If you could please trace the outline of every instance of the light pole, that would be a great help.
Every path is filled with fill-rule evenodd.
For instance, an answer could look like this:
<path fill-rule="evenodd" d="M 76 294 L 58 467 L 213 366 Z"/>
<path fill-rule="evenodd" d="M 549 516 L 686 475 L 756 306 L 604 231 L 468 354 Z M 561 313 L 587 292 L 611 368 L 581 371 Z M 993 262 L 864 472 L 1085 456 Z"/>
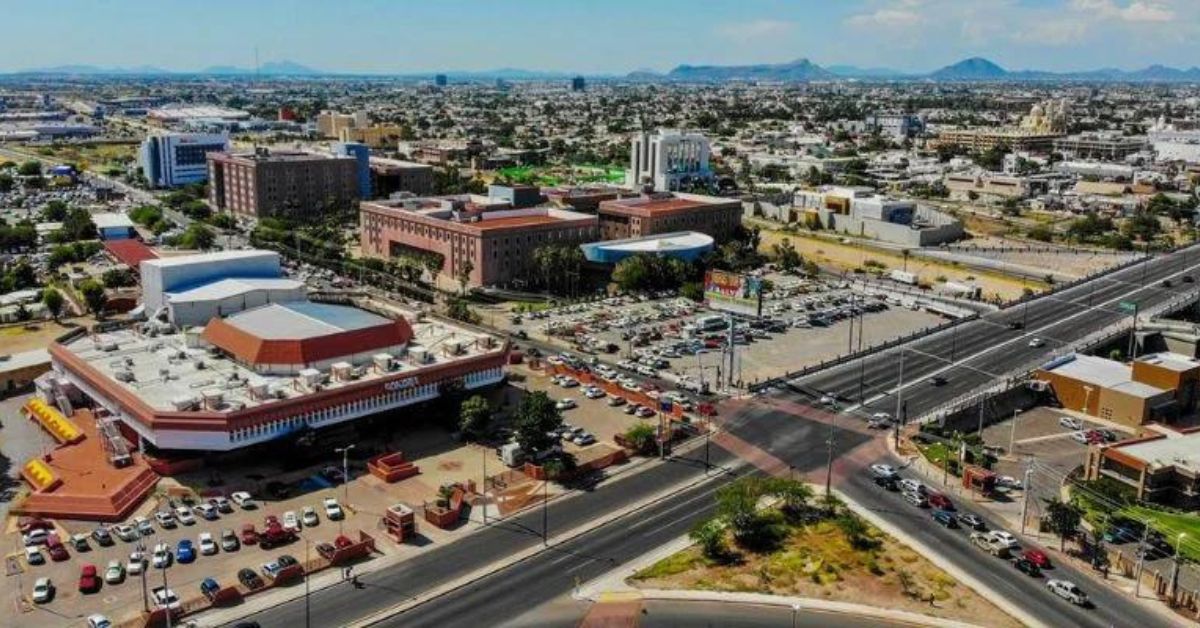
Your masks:
<path fill-rule="evenodd" d="M 487 523 L 487 489 L 488 479 L 486 467 L 487 453 L 487 448 L 481 448 L 482 462 L 482 485 L 483 496 L 482 518 L 485 526 Z"/>
<path fill-rule="evenodd" d="M 349 451 L 355 448 L 356 444 L 351 444 L 344 447 L 335 449 L 335 453 L 341 453 L 343 458 L 343 486 L 344 490 L 343 497 L 344 507 L 348 507 L 349 503 L 348 496 L 349 479 L 348 468 L 348 455 Z M 343 531 L 343 522 L 345 517 L 339 520 L 339 536 Z"/>
<path fill-rule="evenodd" d="M 549 479 L 545 478 L 543 485 L 544 489 L 543 502 L 543 545 L 548 547 L 548 491 Z"/>
<path fill-rule="evenodd" d="M 835 400 L 832 406 L 833 412 L 829 424 L 829 429 L 827 441 L 827 472 L 825 486 L 825 495 L 828 502 L 831 497 L 832 463 L 833 463 L 835 424 L 838 413 L 838 408 Z"/>
<path fill-rule="evenodd" d="M 1180 559 L 1180 546 L 1182 539 L 1186 536 L 1186 532 L 1180 532 L 1177 537 L 1175 547 L 1175 554 L 1172 569 L 1170 603 L 1173 607 L 1175 604 L 1175 599 L 1177 591 L 1177 581 Z"/>
<path fill-rule="evenodd" d="M 1011 454 L 1013 451 L 1015 440 L 1015 434 L 1017 422 L 1017 419 L 1022 410 L 1016 408 L 1014 411 L 1013 419 L 1010 431 L 1010 440 L 1008 452 Z"/>
<path fill-rule="evenodd" d="M 1032 466 L 1027 466 L 1024 476 L 1022 488 L 1023 488 L 1021 515 L 1021 533 L 1025 535 L 1028 507 L 1028 503 L 1030 491 L 1030 482 L 1032 471 Z"/>
<path fill-rule="evenodd" d="M 899 442 L 899 432 L 901 419 L 903 392 L 904 358 L 905 354 L 903 346 L 899 350 L 900 355 L 899 366 L 899 377 L 897 386 L 896 401 L 896 407 L 894 419 L 894 445 L 898 450 Z"/>
<path fill-rule="evenodd" d="M 792 612 L 791 623 L 792 628 L 796 628 L 797 616 L 798 613 L 801 608 L 800 604 L 793 604 L 791 607 Z"/>
<path fill-rule="evenodd" d="M 1137 555 L 1138 559 L 1136 564 L 1134 577 L 1135 581 L 1135 590 L 1134 592 L 1135 598 L 1139 597 L 1145 554 L 1145 545 L 1151 527 L 1143 522 L 1143 533 L 1138 545 Z"/>
<path fill-rule="evenodd" d="M 305 587 L 305 624 L 306 628 L 310 627 L 310 588 L 308 568 L 310 556 L 309 554 L 311 542 L 305 538 L 305 563 L 303 568 Z"/>

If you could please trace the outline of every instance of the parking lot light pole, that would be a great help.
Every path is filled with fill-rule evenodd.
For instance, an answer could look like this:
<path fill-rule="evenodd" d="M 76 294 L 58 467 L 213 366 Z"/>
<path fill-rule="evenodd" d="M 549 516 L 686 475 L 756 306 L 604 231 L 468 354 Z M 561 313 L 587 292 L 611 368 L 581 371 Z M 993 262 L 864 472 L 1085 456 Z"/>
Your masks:
<path fill-rule="evenodd" d="M 792 614 L 792 619 L 791 624 L 792 628 L 796 628 L 797 615 L 801 607 L 800 604 L 794 604 L 791 606 Z"/>
<path fill-rule="evenodd" d="M 1013 419 L 1010 431 L 1010 441 L 1008 450 L 1010 455 L 1013 451 L 1014 446 L 1015 442 L 1015 433 L 1017 424 L 1017 420 L 1019 415 L 1022 411 L 1019 409 L 1014 409 Z"/>
<path fill-rule="evenodd" d="M 1175 554 L 1172 569 L 1171 582 L 1170 591 L 1171 591 L 1169 600 L 1171 606 L 1175 606 L 1175 599 L 1177 591 L 1177 587 L 1178 573 L 1180 561 L 1180 556 L 1179 552 L 1181 543 L 1186 534 L 1185 532 L 1180 532 L 1177 537 L 1175 547 Z"/>
<path fill-rule="evenodd" d="M 1021 513 L 1021 533 L 1025 535 L 1026 529 L 1026 523 L 1028 508 L 1030 488 L 1030 482 L 1033 468 L 1028 464 L 1024 474 L 1022 487 L 1023 491 Z"/>
<path fill-rule="evenodd" d="M 341 453 L 343 458 L 343 486 L 344 490 L 343 501 L 349 504 L 348 495 L 348 485 L 349 481 L 348 466 L 348 455 L 349 451 L 355 448 L 356 444 L 351 444 L 344 447 L 335 449 L 335 453 Z"/>
<path fill-rule="evenodd" d="M 1143 533 L 1138 545 L 1137 555 L 1138 559 L 1136 564 L 1134 577 L 1135 581 L 1135 589 L 1134 593 L 1135 599 L 1139 597 L 1144 563 L 1145 550 L 1145 546 L 1148 536 L 1151 527 L 1143 522 Z"/>
<path fill-rule="evenodd" d="M 831 487 L 835 429 L 835 424 L 838 413 L 836 400 L 832 407 L 833 411 L 829 425 L 829 431 L 827 441 L 827 472 L 825 486 L 825 494 L 827 501 L 831 498 Z"/>
<path fill-rule="evenodd" d="M 899 437 L 902 407 L 903 391 L 904 361 L 905 352 L 903 347 L 900 347 L 899 374 L 896 397 L 896 409 L 894 417 L 894 445 L 898 450 L 899 444 Z"/>

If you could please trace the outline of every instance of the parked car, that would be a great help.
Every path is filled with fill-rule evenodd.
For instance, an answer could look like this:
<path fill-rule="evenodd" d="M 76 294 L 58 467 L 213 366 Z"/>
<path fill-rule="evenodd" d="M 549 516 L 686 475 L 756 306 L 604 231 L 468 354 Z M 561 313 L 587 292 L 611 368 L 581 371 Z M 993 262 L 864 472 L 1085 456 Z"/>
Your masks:
<path fill-rule="evenodd" d="M 113 624 L 107 617 L 101 614 L 92 614 L 87 617 L 87 628 L 112 628 Z"/>
<path fill-rule="evenodd" d="M 194 561 L 196 557 L 194 545 L 190 539 L 180 539 L 176 545 L 175 556 L 179 563 L 190 563 Z"/>
<path fill-rule="evenodd" d="M 154 546 L 152 557 L 152 563 L 155 568 L 162 569 L 169 567 L 172 561 L 172 555 L 169 546 L 165 543 L 159 543 Z"/>
<path fill-rule="evenodd" d="M 33 585 L 31 598 L 34 603 L 41 604 L 47 603 L 53 599 L 55 589 L 49 577 L 39 577 Z"/>
<path fill-rule="evenodd" d="M 180 523 L 186 526 L 194 525 L 196 521 L 191 509 L 182 505 L 175 508 L 174 512 Z"/>
<path fill-rule="evenodd" d="M 134 517 L 133 522 L 140 537 L 144 537 L 155 534 L 155 530 L 150 520 L 144 517 Z"/>
<path fill-rule="evenodd" d="M 253 523 L 246 523 L 242 525 L 240 533 L 241 543 L 244 545 L 255 545 L 258 541 L 258 534 Z"/>
<path fill-rule="evenodd" d="M 568 398 L 558 400 L 555 405 L 558 410 L 567 410 L 575 408 L 577 404 L 572 399 Z"/>
<path fill-rule="evenodd" d="M 1058 422 L 1061 427 L 1074 431 L 1081 430 L 1083 426 L 1082 422 L 1078 419 L 1066 416 L 1061 416 Z"/>
<path fill-rule="evenodd" d="M 120 524 L 112 527 L 112 532 L 121 540 L 127 542 L 132 542 L 140 538 L 140 536 L 136 529 L 132 526 L 124 524 Z"/>
<path fill-rule="evenodd" d="M 22 539 L 25 546 L 31 546 L 44 545 L 47 541 L 50 535 L 49 530 L 39 528 L 38 529 L 34 529 L 24 534 Z"/>
<path fill-rule="evenodd" d="M 156 587 L 151 591 L 153 600 L 158 607 L 171 609 L 173 610 L 181 608 L 181 603 L 178 596 L 171 589 L 164 587 Z"/>
<path fill-rule="evenodd" d="M 620 396 L 610 396 L 607 402 L 608 406 L 617 407 L 625 404 L 626 402 L 625 398 Z"/>
<path fill-rule="evenodd" d="M 335 498 L 330 497 L 323 500 L 323 505 L 326 513 L 326 517 L 331 520 L 340 520 L 344 518 L 344 513 L 340 505 Z"/>
<path fill-rule="evenodd" d="M 217 508 L 211 504 L 205 503 L 206 504 L 201 504 L 195 507 L 195 511 L 199 516 L 208 521 L 218 520 L 219 514 Z"/>
<path fill-rule="evenodd" d="M 54 527 L 53 523 L 45 519 L 33 517 L 35 518 L 21 518 L 18 522 L 18 531 L 24 535 L 36 530 L 43 530 L 47 532 L 52 531 Z"/>
<path fill-rule="evenodd" d="M 113 537 L 108 528 L 104 526 L 99 526 L 93 530 L 92 537 L 100 546 L 110 546 L 114 544 Z"/>
<path fill-rule="evenodd" d="M 218 496 L 209 499 L 209 503 L 221 513 L 228 514 L 234 511 L 232 503 L 227 498 Z"/>
<path fill-rule="evenodd" d="M 257 508 L 257 502 L 252 497 L 250 493 L 243 491 L 231 493 L 230 500 L 244 510 L 251 510 Z"/>
<path fill-rule="evenodd" d="M 225 529 L 221 531 L 220 542 L 221 549 L 226 552 L 231 552 L 240 549 L 240 543 L 238 537 L 232 529 Z"/>
<path fill-rule="evenodd" d="M 321 476 L 333 484 L 342 484 L 345 480 L 345 475 L 341 469 L 334 465 L 328 465 L 323 467 L 320 473 Z"/>
<path fill-rule="evenodd" d="M 104 581 L 109 584 L 118 584 L 124 581 L 126 571 L 120 560 L 114 559 L 109 561 L 104 574 Z"/>
<path fill-rule="evenodd" d="M 647 406 L 639 406 L 635 413 L 637 417 L 644 418 L 650 418 L 655 415 L 655 411 L 651 408 Z"/>
<path fill-rule="evenodd" d="M 1064 580 L 1053 579 L 1046 582 L 1046 585 L 1048 589 L 1060 597 L 1074 604 L 1081 606 L 1088 606 L 1088 597 L 1079 587 L 1072 582 Z"/>
<path fill-rule="evenodd" d="M 201 594 L 210 600 L 214 599 L 216 595 L 220 590 L 220 585 L 214 578 L 208 577 L 201 581 L 200 588 Z"/>
<path fill-rule="evenodd" d="M 283 516 L 282 523 L 283 529 L 294 532 L 299 532 L 301 528 L 300 520 L 295 511 L 286 511 Z"/>
<path fill-rule="evenodd" d="M 141 551 L 135 551 L 130 554 L 127 564 L 127 571 L 128 575 L 133 576 L 141 575 L 145 568 L 146 561 L 144 555 Z"/>
<path fill-rule="evenodd" d="M 165 529 L 172 529 L 178 526 L 173 514 L 165 511 L 158 511 L 153 515 L 161 527 Z"/>
<path fill-rule="evenodd" d="M 198 538 L 198 544 L 201 555 L 215 555 L 218 551 L 218 547 L 212 534 L 208 532 L 202 532 Z"/>
<path fill-rule="evenodd" d="M 241 568 L 238 572 L 237 576 L 240 583 L 248 589 L 253 590 L 260 588 L 265 584 L 259 575 L 251 569 L 247 568 Z"/>
<path fill-rule="evenodd" d="M 31 565 L 40 565 L 45 563 L 45 557 L 37 546 L 24 546 L 24 554 L 27 564 Z"/>
<path fill-rule="evenodd" d="M 301 516 L 301 523 L 306 527 L 311 527 L 319 524 L 319 518 L 314 508 L 310 506 L 306 506 L 302 509 Z"/>
<path fill-rule="evenodd" d="M 51 560 L 55 562 L 60 562 L 69 559 L 69 554 L 65 546 L 59 539 L 57 534 L 51 533 L 47 538 L 46 547 Z"/>
<path fill-rule="evenodd" d="M 1086 432 L 1081 430 L 1071 433 L 1071 439 L 1081 444 L 1089 444 L 1089 440 Z"/>
<path fill-rule="evenodd" d="M 82 593 L 93 593 L 99 590 L 101 582 L 97 572 L 97 568 L 94 564 L 86 563 L 81 566 L 78 589 Z"/>

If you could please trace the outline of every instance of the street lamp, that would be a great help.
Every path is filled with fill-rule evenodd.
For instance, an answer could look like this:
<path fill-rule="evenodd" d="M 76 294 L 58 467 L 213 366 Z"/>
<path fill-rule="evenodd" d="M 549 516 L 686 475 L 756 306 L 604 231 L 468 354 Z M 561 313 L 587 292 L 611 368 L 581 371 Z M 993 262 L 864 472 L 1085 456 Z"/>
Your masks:
<path fill-rule="evenodd" d="M 344 507 L 348 507 L 349 503 L 348 494 L 349 481 L 348 466 L 348 455 L 349 451 L 355 448 L 356 444 L 351 444 L 344 447 L 335 449 L 335 453 L 342 453 L 343 461 L 343 484 L 344 492 L 343 497 Z M 342 533 L 343 522 L 345 517 L 339 520 L 339 534 Z"/>
<path fill-rule="evenodd" d="M 1182 539 L 1186 536 L 1186 532 L 1180 532 L 1177 537 L 1175 547 L 1175 554 L 1173 564 L 1171 580 L 1171 585 L 1170 604 L 1174 607 L 1177 588 L 1177 583 L 1180 558 L 1179 550 Z"/>
<path fill-rule="evenodd" d="M 1017 423 L 1017 419 L 1022 410 L 1016 408 L 1014 411 L 1012 424 L 1010 432 L 1010 442 L 1008 450 L 1011 455 L 1013 451 L 1015 439 L 1015 434 Z"/>
<path fill-rule="evenodd" d="M 791 606 L 792 614 L 792 619 L 791 624 L 792 628 L 796 628 L 797 614 L 801 608 L 801 604 L 794 604 Z"/>

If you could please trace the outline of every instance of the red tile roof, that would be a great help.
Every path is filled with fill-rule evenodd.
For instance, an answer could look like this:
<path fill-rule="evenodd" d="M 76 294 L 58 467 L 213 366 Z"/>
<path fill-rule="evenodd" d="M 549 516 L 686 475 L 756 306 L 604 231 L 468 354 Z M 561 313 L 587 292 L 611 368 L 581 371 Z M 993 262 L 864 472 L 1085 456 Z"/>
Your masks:
<path fill-rule="evenodd" d="M 137 271 L 141 262 L 146 260 L 155 259 L 159 257 L 155 252 L 139 240 L 134 239 L 106 240 L 104 245 L 109 254 L 119 262 L 124 264 Z"/>
<path fill-rule="evenodd" d="M 243 362 L 254 365 L 277 365 L 308 364 L 358 354 L 382 350 L 388 347 L 407 343 L 414 335 L 411 326 L 404 319 L 392 320 L 377 326 L 332 333 L 327 335 L 300 339 L 265 339 L 215 317 L 205 327 L 203 335 L 208 342 L 233 355 Z"/>

